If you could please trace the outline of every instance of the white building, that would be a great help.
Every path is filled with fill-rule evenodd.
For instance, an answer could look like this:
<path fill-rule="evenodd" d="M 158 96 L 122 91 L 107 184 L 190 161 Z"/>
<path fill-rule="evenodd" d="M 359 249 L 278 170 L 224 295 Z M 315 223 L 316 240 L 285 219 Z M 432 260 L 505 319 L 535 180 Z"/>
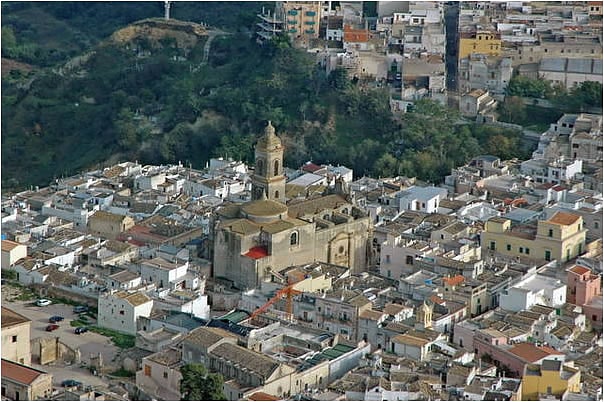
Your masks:
<path fill-rule="evenodd" d="M 2 240 L 1 245 L 1 265 L 2 269 L 6 269 L 10 267 L 14 264 L 19 260 L 27 256 L 27 246 L 10 240 Z"/>
<path fill-rule="evenodd" d="M 192 316 L 204 319 L 210 319 L 210 308 L 207 295 L 202 295 L 194 292 L 183 290 L 172 291 L 164 290 L 157 292 L 157 297 L 154 296 L 154 304 L 156 308 L 163 310 L 181 312 L 193 315 Z"/>
<path fill-rule="evenodd" d="M 434 213 L 438 212 L 438 208 L 441 200 L 445 199 L 447 195 L 447 190 L 443 188 L 433 187 L 423 187 L 413 186 L 405 190 L 395 193 L 394 197 L 395 203 L 399 207 L 399 211 L 419 211 L 429 213 Z"/>
<path fill-rule="evenodd" d="M 172 289 L 183 288 L 197 288 L 198 283 L 192 281 L 192 277 L 190 283 L 186 284 L 188 266 L 188 262 L 171 262 L 160 257 L 157 257 L 152 259 L 142 261 L 140 265 L 140 274 L 144 282 L 155 284 L 158 288 L 168 288 Z"/>
<path fill-rule="evenodd" d="M 137 334 L 137 321 L 138 317 L 149 317 L 153 306 L 153 300 L 141 292 L 130 293 L 126 291 L 121 291 L 101 296 L 98 301 L 98 326 L 133 335 Z"/>
<path fill-rule="evenodd" d="M 583 162 L 579 159 L 575 160 L 561 158 L 557 160 L 549 162 L 544 159 L 532 159 L 522 162 L 520 168 L 522 174 L 532 176 L 537 183 L 550 183 L 555 184 L 566 183 L 575 178 L 578 174 L 582 173 Z"/>
<path fill-rule="evenodd" d="M 566 301 L 566 295 L 567 285 L 557 279 L 537 274 L 532 274 L 525 278 L 515 285 L 502 292 L 500 296 L 500 307 L 505 310 L 514 311 L 528 310 L 534 305 L 539 304 L 551 307 L 558 307 L 563 305 Z"/>
<path fill-rule="evenodd" d="M 135 177 L 134 182 L 134 190 L 149 190 L 151 189 L 156 190 L 160 184 L 162 184 L 166 181 L 166 177 L 165 173 L 161 173 L 157 174 L 142 174 Z"/>

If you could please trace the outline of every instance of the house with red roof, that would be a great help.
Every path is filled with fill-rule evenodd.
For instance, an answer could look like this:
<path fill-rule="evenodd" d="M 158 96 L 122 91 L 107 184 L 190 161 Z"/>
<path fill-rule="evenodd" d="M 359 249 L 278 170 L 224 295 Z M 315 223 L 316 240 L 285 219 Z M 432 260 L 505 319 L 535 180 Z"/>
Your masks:
<path fill-rule="evenodd" d="M 2 400 L 8 399 L 18 401 L 35 400 L 43 398 L 46 399 L 52 395 L 52 375 L 25 365 L 19 364 L 8 360 L 2 359 L 1 366 L 1 378 Z"/>

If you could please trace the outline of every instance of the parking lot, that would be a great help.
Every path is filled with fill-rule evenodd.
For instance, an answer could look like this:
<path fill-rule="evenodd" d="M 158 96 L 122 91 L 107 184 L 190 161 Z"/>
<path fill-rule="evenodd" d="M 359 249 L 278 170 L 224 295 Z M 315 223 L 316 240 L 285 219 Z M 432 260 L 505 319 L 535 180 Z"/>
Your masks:
<path fill-rule="evenodd" d="M 60 341 L 73 348 L 79 348 L 80 352 L 82 365 L 88 365 L 91 354 L 102 354 L 104 366 L 112 366 L 115 371 L 121 364 L 113 361 L 119 349 L 113 344 L 109 338 L 90 331 L 79 335 L 74 332 L 75 328 L 70 325 L 71 321 L 78 318 L 78 314 L 73 313 L 73 306 L 62 304 L 53 304 L 43 307 L 36 306 L 33 301 L 8 301 L 7 297 L 13 291 L 10 287 L 2 286 L 2 305 L 15 311 L 31 320 L 31 339 L 59 337 Z M 31 364 L 35 367 L 53 374 L 53 384 L 59 384 L 66 379 L 73 378 L 90 385 L 100 385 L 104 383 L 100 378 L 93 376 L 87 368 L 81 368 L 79 363 L 70 366 L 57 362 L 56 364 L 43 366 Z M 51 332 L 45 331 L 49 323 L 49 318 L 54 315 L 63 316 L 64 320 L 57 323 L 59 328 Z"/>

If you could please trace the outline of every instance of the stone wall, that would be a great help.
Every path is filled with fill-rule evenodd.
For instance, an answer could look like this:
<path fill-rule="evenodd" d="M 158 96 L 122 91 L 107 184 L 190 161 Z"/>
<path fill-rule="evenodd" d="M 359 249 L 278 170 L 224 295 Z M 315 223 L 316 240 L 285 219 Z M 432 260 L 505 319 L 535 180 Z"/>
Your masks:
<path fill-rule="evenodd" d="M 76 363 L 79 363 L 81 358 L 79 348 L 74 349 L 67 345 L 59 341 L 58 337 L 54 338 L 36 338 L 31 341 L 32 361 L 36 362 L 42 365 L 53 363 L 57 361 Z"/>

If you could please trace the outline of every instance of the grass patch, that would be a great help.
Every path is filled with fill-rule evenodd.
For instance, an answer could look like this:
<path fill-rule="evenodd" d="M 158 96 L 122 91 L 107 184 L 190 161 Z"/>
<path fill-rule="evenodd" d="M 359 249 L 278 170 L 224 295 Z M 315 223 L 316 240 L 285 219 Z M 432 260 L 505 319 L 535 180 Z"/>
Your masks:
<path fill-rule="evenodd" d="M 120 369 L 109 374 L 116 377 L 134 377 L 135 375 L 135 373 L 130 371 L 123 368 L 120 368 Z"/>
<path fill-rule="evenodd" d="M 110 329 L 102 328 L 96 326 L 92 326 L 88 328 L 91 331 L 110 338 L 114 345 L 120 348 L 131 348 L 135 346 L 135 336 L 121 333 Z"/>
<path fill-rule="evenodd" d="M 83 327 L 87 325 L 85 322 L 78 320 L 74 320 L 70 321 L 70 326 L 73 327 Z"/>
<path fill-rule="evenodd" d="M 23 301 L 29 301 L 37 299 L 37 294 L 32 290 L 19 284 L 13 284 L 14 287 L 20 290 L 20 294 L 14 298 L 14 300 Z"/>

